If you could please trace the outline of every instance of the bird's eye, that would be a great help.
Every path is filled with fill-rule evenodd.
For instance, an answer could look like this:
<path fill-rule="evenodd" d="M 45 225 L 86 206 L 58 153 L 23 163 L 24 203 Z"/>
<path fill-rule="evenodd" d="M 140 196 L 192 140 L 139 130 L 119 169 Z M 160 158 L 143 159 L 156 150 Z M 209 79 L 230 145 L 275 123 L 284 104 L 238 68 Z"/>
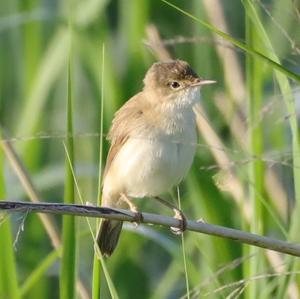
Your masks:
<path fill-rule="evenodd" d="M 171 88 L 174 89 L 178 89 L 180 86 L 180 84 L 176 81 L 174 81 L 170 83 Z"/>

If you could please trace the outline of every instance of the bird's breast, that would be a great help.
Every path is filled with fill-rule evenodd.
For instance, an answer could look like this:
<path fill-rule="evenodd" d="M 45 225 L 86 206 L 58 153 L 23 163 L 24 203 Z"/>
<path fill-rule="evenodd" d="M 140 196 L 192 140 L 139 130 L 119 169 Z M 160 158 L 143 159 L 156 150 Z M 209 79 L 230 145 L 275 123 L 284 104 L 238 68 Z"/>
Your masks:
<path fill-rule="evenodd" d="M 178 184 L 187 174 L 191 166 L 194 157 L 197 139 L 196 135 L 195 122 L 191 119 L 178 126 L 179 122 L 170 131 L 158 129 L 142 134 L 141 133 L 130 137 L 117 154 L 104 181 L 104 189 L 107 190 L 116 186 L 122 191 L 132 197 L 156 196 L 169 191 L 174 186 Z"/>

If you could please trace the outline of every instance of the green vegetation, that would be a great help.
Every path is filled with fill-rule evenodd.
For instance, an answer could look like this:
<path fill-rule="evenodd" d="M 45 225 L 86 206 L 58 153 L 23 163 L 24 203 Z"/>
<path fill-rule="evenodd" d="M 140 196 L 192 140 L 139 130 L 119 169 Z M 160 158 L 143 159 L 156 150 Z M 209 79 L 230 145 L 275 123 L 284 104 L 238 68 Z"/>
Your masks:
<path fill-rule="evenodd" d="M 128 99 L 142 88 L 142 80 L 147 68 L 163 54 L 154 42 L 155 26 L 172 57 L 187 60 L 201 77 L 218 80 L 218 84 L 203 88 L 199 124 L 199 141 L 197 153 L 191 172 L 180 187 L 180 204 L 189 219 L 203 218 L 206 222 L 245 230 L 294 242 L 300 242 L 300 147 L 299 124 L 300 102 L 300 4 L 299 0 L 241 1 L 194 0 L 187 1 L 171 0 L 101 0 L 71 1 L 11 0 L 0 2 L 0 134 L 2 139 L 9 140 L 27 170 L 37 192 L 32 194 L 30 184 L 19 181 L 20 174 L 0 146 L 0 199 L 33 200 L 38 197 L 40 201 L 99 204 L 101 200 L 101 176 L 109 144 L 105 140 L 114 112 Z M 246 298 L 300 298 L 299 259 L 244 245 L 236 242 L 189 232 L 181 238 L 162 227 L 125 225 L 119 246 L 111 258 L 98 260 L 94 255 L 94 240 L 97 224 L 95 219 L 54 216 L 51 220 L 32 215 L 14 215 L 0 214 L 0 299 L 77 298 Z M 142 210 L 169 215 L 169 211 L 150 199 L 137 202 Z"/>

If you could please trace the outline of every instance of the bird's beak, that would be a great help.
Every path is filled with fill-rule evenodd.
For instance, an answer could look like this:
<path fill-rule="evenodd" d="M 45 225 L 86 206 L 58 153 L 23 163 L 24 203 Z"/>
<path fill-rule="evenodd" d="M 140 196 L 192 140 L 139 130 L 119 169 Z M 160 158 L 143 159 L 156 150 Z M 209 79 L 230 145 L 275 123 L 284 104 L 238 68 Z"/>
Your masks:
<path fill-rule="evenodd" d="M 198 78 L 196 81 L 191 84 L 191 87 L 197 86 L 201 86 L 211 84 L 217 83 L 218 82 L 214 80 L 210 80 Z"/>

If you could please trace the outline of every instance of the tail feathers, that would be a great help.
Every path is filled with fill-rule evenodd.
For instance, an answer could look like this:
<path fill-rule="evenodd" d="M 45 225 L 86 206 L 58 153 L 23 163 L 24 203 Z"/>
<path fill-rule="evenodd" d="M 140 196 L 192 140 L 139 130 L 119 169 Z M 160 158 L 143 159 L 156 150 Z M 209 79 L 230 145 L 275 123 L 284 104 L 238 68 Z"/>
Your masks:
<path fill-rule="evenodd" d="M 121 231 L 123 222 L 118 221 L 114 220 L 103 220 L 99 231 L 97 235 L 97 242 L 101 251 L 102 255 L 107 256 L 111 256 L 117 245 Z"/>

